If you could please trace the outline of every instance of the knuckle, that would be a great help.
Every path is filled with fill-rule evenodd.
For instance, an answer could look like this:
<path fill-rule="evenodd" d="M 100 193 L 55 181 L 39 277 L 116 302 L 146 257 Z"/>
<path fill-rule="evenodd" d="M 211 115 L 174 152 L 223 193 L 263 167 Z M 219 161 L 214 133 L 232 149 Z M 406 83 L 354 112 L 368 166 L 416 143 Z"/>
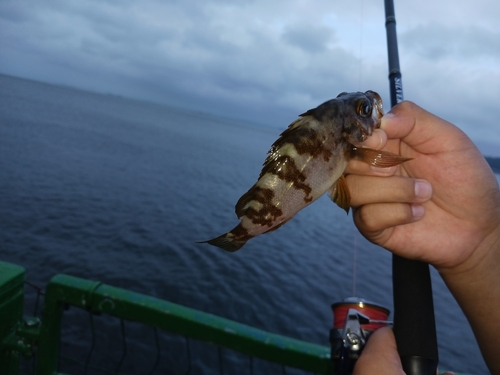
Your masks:
<path fill-rule="evenodd" d="M 396 202 L 412 202 L 415 198 L 415 189 L 414 185 L 413 180 L 405 177 L 399 177 L 391 186 L 391 195 Z"/>
<path fill-rule="evenodd" d="M 392 203 L 388 204 L 376 204 L 366 205 L 359 208 L 356 213 L 357 217 L 357 222 L 364 231 L 371 232 L 375 232 L 399 225 L 407 224 L 412 222 L 413 218 L 410 204 L 404 203 Z"/>
<path fill-rule="evenodd" d="M 366 205 L 361 207 L 358 211 L 358 219 L 364 229 L 371 232 L 379 230 L 380 228 L 381 221 L 377 212 L 376 205 L 372 204 L 370 205 Z"/>

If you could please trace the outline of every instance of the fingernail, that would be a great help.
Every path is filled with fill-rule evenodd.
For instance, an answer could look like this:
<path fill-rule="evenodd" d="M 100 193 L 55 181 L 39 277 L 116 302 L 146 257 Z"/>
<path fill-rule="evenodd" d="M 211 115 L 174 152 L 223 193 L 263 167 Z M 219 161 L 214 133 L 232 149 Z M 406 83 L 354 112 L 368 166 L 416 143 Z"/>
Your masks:
<path fill-rule="evenodd" d="M 386 121 L 390 121 L 389 122 L 397 116 L 390 112 L 387 112 L 381 119 L 381 128 L 385 127 L 383 126 Z"/>
<path fill-rule="evenodd" d="M 423 206 L 421 205 L 411 205 L 412 212 L 413 218 L 414 220 L 418 220 L 424 216 L 425 212 L 425 210 Z"/>
<path fill-rule="evenodd" d="M 390 124 L 393 119 L 397 116 L 390 112 L 387 112 L 381 119 L 381 123 L 380 127 L 381 129 L 385 129 L 388 123 Z"/>
<path fill-rule="evenodd" d="M 431 197 L 432 193 L 432 187 L 428 181 L 424 180 L 416 179 L 414 187 L 415 197 L 421 199 L 428 199 Z"/>
<path fill-rule="evenodd" d="M 384 142 L 384 138 L 382 137 L 380 133 L 382 131 L 379 129 L 375 129 L 372 135 L 372 137 L 378 137 L 379 139 L 379 143 L 377 147 L 374 148 L 377 150 L 383 149 L 382 148 L 382 146 Z"/>
<path fill-rule="evenodd" d="M 372 171 L 383 174 L 389 174 L 393 169 L 397 169 L 393 166 L 394 167 L 378 167 L 371 165 L 370 168 Z"/>

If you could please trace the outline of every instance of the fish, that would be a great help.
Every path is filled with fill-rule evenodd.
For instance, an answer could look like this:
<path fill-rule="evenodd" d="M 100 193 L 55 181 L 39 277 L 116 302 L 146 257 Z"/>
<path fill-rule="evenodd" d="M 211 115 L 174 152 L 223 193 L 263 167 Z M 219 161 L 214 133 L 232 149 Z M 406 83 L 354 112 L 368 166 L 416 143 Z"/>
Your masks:
<path fill-rule="evenodd" d="M 207 241 L 200 241 L 232 252 L 237 251 L 249 240 L 261 234 L 272 232 L 284 225 L 298 212 L 328 192 L 332 201 L 349 213 L 350 203 L 350 194 L 344 175 L 345 168 L 351 159 L 356 159 L 378 167 L 389 167 L 411 160 L 389 152 L 357 147 L 352 145 L 365 141 L 381 123 L 381 119 L 384 114 L 382 99 L 378 93 L 370 90 L 365 92 L 340 93 L 337 97 L 303 113 L 283 131 L 270 148 L 257 181 L 237 202 L 235 211 L 240 223 L 229 232 Z"/>

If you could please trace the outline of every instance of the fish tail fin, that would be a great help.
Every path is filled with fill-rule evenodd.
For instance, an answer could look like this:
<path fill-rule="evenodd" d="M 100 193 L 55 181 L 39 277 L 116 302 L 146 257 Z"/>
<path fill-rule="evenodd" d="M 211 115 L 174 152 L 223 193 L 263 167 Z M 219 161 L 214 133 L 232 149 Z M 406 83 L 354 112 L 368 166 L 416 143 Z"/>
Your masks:
<path fill-rule="evenodd" d="M 221 248 L 229 252 L 234 252 L 238 250 L 246 244 L 248 238 L 238 238 L 232 231 L 227 233 L 213 239 L 206 241 L 201 241 L 198 243 L 207 243 L 214 246 Z"/>

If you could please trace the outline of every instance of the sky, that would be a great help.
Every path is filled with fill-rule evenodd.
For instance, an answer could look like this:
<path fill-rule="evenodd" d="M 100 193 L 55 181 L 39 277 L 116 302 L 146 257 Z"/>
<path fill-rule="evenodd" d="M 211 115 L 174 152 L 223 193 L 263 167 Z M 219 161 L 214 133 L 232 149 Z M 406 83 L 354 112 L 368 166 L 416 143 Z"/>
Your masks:
<path fill-rule="evenodd" d="M 0 73 L 47 82 L 178 106 L 283 129 L 300 114 L 345 91 L 378 91 L 384 100 L 386 110 L 390 109 L 384 7 L 383 1 L 363 0 L 340 1 L 336 0 L 119 0 L 0 0 Z M 487 156 L 500 156 L 500 2 L 493 0 L 436 0 L 396 1 L 395 7 L 404 96 L 437 115 L 454 123 L 466 132 Z"/>

